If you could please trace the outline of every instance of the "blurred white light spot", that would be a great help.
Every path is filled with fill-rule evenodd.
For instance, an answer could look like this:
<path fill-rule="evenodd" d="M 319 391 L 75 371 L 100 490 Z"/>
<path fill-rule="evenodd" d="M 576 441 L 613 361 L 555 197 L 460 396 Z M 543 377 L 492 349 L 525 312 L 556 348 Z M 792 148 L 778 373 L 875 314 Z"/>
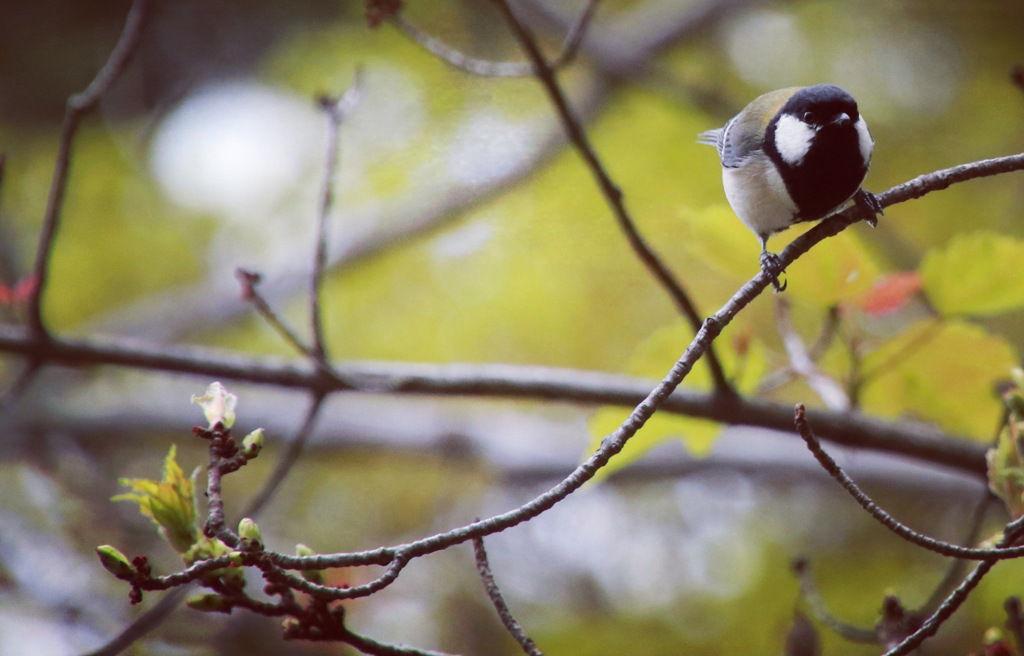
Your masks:
<path fill-rule="evenodd" d="M 511 174 L 524 164 L 535 148 L 536 135 L 529 122 L 514 122 L 493 113 L 479 112 L 469 118 L 459 127 L 450 147 L 448 162 L 448 173 L 455 181 L 470 184 L 486 184 Z"/>
<path fill-rule="evenodd" d="M 472 254 L 484 246 L 494 235 L 494 226 L 488 221 L 478 220 L 447 232 L 434 240 L 432 247 L 433 254 L 439 259 L 458 259 Z"/>
<path fill-rule="evenodd" d="M 725 25 L 723 35 L 727 52 L 738 73 L 744 80 L 761 88 L 770 88 L 790 86 L 797 80 L 805 77 L 809 73 L 812 60 L 808 44 L 792 15 L 770 10 L 752 10 L 741 14 Z"/>
<path fill-rule="evenodd" d="M 204 89 L 185 100 L 158 128 L 151 151 L 151 167 L 158 182 L 166 194 L 182 207 L 199 212 L 209 212 L 238 220 L 251 219 L 251 213 L 264 214 L 270 206 L 279 202 L 308 172 L 308 168 L 322 149 L 324 122 L 310 100 L 300 99 L 282 91 L 253 83 L 233 82 Z"/>
<path fill-rule="evenodd" d="M 70 627 L 62 625 L 45 617 L 33 616 L 15 602 L 6 602 L 7 608 L 0 610 L 0 656 L 62 656 L 78 653 L 89 643 L 80 636 L 72 636 Z M 90 636 L 94 643 L 100 636 Z"/>

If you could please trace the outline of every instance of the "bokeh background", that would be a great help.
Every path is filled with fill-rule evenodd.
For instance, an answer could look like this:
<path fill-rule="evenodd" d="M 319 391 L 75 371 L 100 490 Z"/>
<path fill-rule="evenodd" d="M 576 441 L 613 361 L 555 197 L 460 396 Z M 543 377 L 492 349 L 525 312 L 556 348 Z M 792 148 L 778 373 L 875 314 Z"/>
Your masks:
<path fill-rule="evenodd" d="M 369 30 L 362 3 L 336 0 L 182 2 L 157 3 L 137 57 L 80 132 L 44 311 L 58 333 L 220 348 L 254 357 L 297 357 L 239 296 L 235 267 L 260 271 L 267 296 L 287 320 L 303 328 L 327 126 L 314 98 L 343 92 L 361 69 L 364 97 L 342 126 L 324 310 L 329 350 L 335 360 L 538 365 L 662 377 L 690 340 L 669 299 L 634 257 L 536 80 L 475 77 L 439 61 L 389 23 Z M 1011 1 L 755 1 L 602 0 L 578 58 L 559 75 L 642 231 L 710 314 L 757 270 L 757 243 L 725 205 L 715 153 L 695 142 L 697 132 L 719 126 L 754 96 L 777 87 L 830 81 L 853 92 L 878 144 L 866 187 L 877 192 L 932 170 L 1024 150 L 1024 90 L 1011 75 L 1024 61 L 1024 5 Z M 927 601 L 949 564 L 898 541 L 861 513 L 791 437 L 675 419 L 654 425 L 621 460 L 630 464 L 528 524 L 488 540 L 494 572 L 516 616 L 547 654 L 781 653 L 795 613 L 804 608 L 790 562 L 807 556 L 830 608 L 845 621 L 871 627 L 887 592 L 913 608 Z M 160 596 L 130 608 L 126 588 L 99 567 L 92 550 L 103 542 L 149 556 L 157 573 L 177 568 L 176 557 L 130 504 L 110 502 L 119 477 L 155 477 L 172 442 L 186 471 L 207 460 L 190 431 L 203 417 L 189 401 L 209 380 L 165 373 L 47 367 L 0 422 L 0 655 L 84 654 L 104 643 Z M 307 452 L 259 522 L 270 547 L 289 552 L 297 541 L 323 552 L 364 549 L 414 539 L 518 506 L 562 478 L 627 410 L 519 400 L 415 397 L 360 393 L 331 397 Z M 1019 303 L 958 316 L 956 300 L 917 299 L 882 317 L 865 310 L 864 298 L 885 275 L 987 266 L 993 248 L 1012 264 L 1024 253 L 1024 188 L 1019 174 L 968 183 L 888 210 L 876 229 L 856 225 L 789 268 L 787 297 L 796 331 L 812 342 L 834 307 L 841 309 L 844 329 L 820 362 L 839 381 L 876 366 L 859 399 L 868 414 L 928 420 L 965 439 L 991 440 L 1001 414 L 992 384 L 1006 377 L 1024 343 Z M 31 265 L 68 95 L 86 87 L 116 41 L 129 3 L 4 2 L 0 22 L 0 148 L 7 158 L 0 203 L 0 282 L 14 285 Z M 489 607 L 466 546 L 417 561 L 383 594 L 348 605 L 352 628 L 381 640 L 468 654 L 517 653 Z M 884 454 L 835 449 L 841 461 L 881 503 L 922 531 L 957 542 L 966 538 L 983 480 Z M 342 647 L 284 644 L 275 621 L 240 613 L 225 618 L 180 609 L 128 654 L 346 653 Z M 718 343 L 731 372 L 764 398 L 821 405 L 800 380 L 771 378 L 786 362 L 768 294 L 749 307 Z M 402 15 L 451 47 L 484 60 L 523 60 L 491 2 L 408 0 Z M 245 506 L 302 420 L 302 394 L 224 381 L 240 397 L 239 428 L 267 427 L 269 451 L 227 483 L 229 514 Z M 1003 624 L 1002 599 L 1020 592 L 1020 565 L 1000 565 L 940 636 L 944 654 L 978 649 L 986 628 Z M 553 55 L 582 2 L 533 0 L 515 4 Z M 878 646 L 853 645 L 822 629 L 823 653 L 878 654 Z M 894 361 L 901 340 L 930 340 L 931 349 Z M 994 505 L 983 538 L 1006 521 Z M 335 581 L 361 582 L 367 571 L 338 572 Z M 1009 266 L 1003 279 L 1012 293 L 1020 272 Z M 22 319 L 17 305 L 2 309 L 11 323 Z M 772 238 L 777 251 L 800 230 Z M 3 359 L 5 375 L 17 373 L 17 359 Z"/>

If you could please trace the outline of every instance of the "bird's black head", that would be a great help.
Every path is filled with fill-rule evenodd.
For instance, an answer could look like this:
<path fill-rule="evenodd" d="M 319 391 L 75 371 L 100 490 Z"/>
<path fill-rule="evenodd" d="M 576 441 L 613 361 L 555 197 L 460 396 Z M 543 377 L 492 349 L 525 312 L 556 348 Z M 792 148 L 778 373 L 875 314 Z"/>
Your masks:
<path fill-rule="evenodd" d="M 842 88 L 829 84 L 820 84 L 815 86 L 805 87 L 793 94 L 780 111 L 780 115 L 789 115 L 812 127 L 819 129 L 832 125 L 843 125 L 847 120 L 851 126 L 859 119 L 858 107 L 854 98 Z"/>
<path fill-rule="evenodd" d="M 873 142 L 853 97 L 840 87 L 828 83 L 797 89 L 768 124 L 764 142 L 764 151 L 776 166 L 797 209 L 798 220 L 812 220 L 822 218 L 846 203 L 858 189 L 866 174 L 873 148 Z"/>

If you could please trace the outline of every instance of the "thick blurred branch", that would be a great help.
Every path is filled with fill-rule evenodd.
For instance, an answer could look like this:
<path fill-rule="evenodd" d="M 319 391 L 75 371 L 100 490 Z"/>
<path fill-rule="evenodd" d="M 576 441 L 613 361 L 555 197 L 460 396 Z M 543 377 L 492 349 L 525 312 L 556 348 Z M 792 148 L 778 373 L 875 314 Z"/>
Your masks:
<path fill-rule="evenodd" d="M 342 363 L 333 367 L 343 378 L 332 378 L 302 362 L 275 363 L 202 348 L 138 344 L 125 339 L 103 340 L 98 338 L 75 340 L 60 338 L 37 343 L 25 329 L 0 325 L 0 350 L 44 359 L 51 364 L 70 366 L 112 365 L 154 371 L 192 374 L 209 379 L 232 380 L 328 393 L 348 391 L 379 393 L 538 399 L 547 401 L 630 406 L 640 401 L 652 387 L 651 381 L 611 374 L 575 370 L 504 365 L 433 365 L 402 363 Z M 858 414 L 815 410 L 807 411 L 822 438 L 848 446 L 901 454 L 983 476 L 985 446 L 965 438 L 948 437 L 933 427 L 922 424 L 889 422 Z M 665 401 L 663 410 L 735 425 L 755 426 L 792 432 L 792 406 L 736 397 L 724 399 L 688 390 L 678 390 Z"/>
<path fill-rule="evenodd" d="M 475 75 L 490 77 L 527 77 L 533 74 L 533 66 L 528 62 L 498 62 L 481 59 L 466 54 L 452 47 L 418 27 L 399 12 L 388 19 L 412 40 L 443 61 L 456 68 Z M 568 64 L 575 58 L 591 19 L 598 4 L 598 0 L 588 0 L 583 10 L 569 27 L 558 56 L 550 64 L 556 69 Z"/>

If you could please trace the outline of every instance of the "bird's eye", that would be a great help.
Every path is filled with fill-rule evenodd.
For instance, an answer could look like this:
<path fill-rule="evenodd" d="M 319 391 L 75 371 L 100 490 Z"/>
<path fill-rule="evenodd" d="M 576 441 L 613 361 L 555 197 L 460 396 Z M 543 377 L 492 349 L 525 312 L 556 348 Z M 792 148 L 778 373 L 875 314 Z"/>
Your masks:
<path fill-rule="evenodd" d="M 808 123 L 814 123 L 815 116 L 814 112 L 810 111 L 805 111 L 802 116 L 803 122 Z"/>

